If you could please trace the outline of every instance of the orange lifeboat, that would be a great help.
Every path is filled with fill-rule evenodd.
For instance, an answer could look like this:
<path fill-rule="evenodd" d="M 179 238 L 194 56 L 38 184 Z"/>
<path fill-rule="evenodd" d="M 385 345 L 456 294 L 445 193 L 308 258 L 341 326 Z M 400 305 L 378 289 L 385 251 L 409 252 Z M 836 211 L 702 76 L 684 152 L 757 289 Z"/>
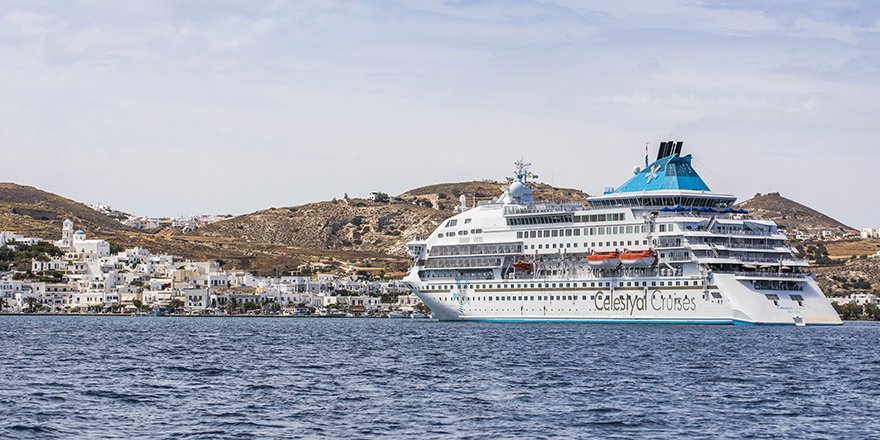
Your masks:
<path fill-rule="evenodd" d="M 618 266 L 621 261 L 619 253 L 615 251 L 616 252 L 597 253 L 587 256 L 587 261 L 590 266 L 600 268 L 613 268 Z"/>
<path fill-rule="evenodd" d="M 533 267 L 532 263 L 527 262 L 522 260 L 518 260 L 513 263 L 513 265 L 514 269 L 518 271 L 531 271 Z"/>
<path fill-rule="evenodd" d="M 633 267 L 650 267 L 656 262 L 656 252 L 650 249 L 643 251 L 626 251 L 620 255 L 620 259 L 623 265 Z"/>

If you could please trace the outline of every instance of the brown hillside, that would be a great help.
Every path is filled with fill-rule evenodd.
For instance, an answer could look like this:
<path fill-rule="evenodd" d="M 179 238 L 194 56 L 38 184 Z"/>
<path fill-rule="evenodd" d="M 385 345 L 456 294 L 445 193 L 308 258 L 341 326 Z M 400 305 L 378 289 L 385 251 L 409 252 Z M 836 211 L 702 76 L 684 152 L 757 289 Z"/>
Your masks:
<path fill-rule="evenodd" d="M 317 249 L 373 252 L 390 255 L 405 256 L 404 244 L 409 240 L 426 237 L 447 216 L 436 210 L 407 203 L 376 203 L 358 199 L 329 202 L 318 202 L 296 207 L 264 210 L 215 223 L 195 230 L 194 235 L 213 237 L 232 237 L 253 242 L 269 243 Z"/>
<path fill-rule="evenodd" d="M 736 207 L 748 210 L 753 217 L 771 219 L 790 231 L 798 231 L 816 234 L 824 230 L 830 230 L 836 232 L 856 232 L 854 229 L 828 216 L 801 204 L 781 196 L 779 193 L 769 193 L 764 195 L 758 194 L 753 198 L 739 203 Z"/>
<path fill-rule="evenodd" d="M 61 224 L 67 218 L 73 219 L 77 228 L 90 232 L 116 232 L 133 231 L 117 221 L 92 209 L 85 205 L 63 197 L 28 186 L 24 186 L 11 183 L 0 183 L 0 230 L 9 230 L 46 239 L 57 239 L 60 234 Z"/>

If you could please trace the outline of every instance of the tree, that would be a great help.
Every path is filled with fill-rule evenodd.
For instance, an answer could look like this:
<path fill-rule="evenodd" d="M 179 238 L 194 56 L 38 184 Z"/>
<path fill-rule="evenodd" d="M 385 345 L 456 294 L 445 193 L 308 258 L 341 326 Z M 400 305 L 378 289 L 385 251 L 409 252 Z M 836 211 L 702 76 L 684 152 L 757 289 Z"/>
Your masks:
<path fill-rule="evenodd" d="M 862 317 L 864 313 L 864 309 L 862 305 L 854 303 L 848 303 L 840 305 L 836 303 L 832 303 L 834 307 L 840 316 L 842 320 L 847 320 L 858 319 Z"/>
<path fill-rule="evenodd" d="M 252 311 L 260 308 L 260 306 L 254 302 L 248 301 L 249 302 L 245 302 L 242 306 L 242 309 L 246 312 Z"/>
<path fill-rule="evenodd" d="M 184 301 L 179 298 L 173 298 L 169 303 L 167 307 L 172 313 L 173 313 L 184 307 Z"/>
<path fill-rule="evenodd" d="M 233 314 L 237 311 L 238 307 L 238 301 L 233 297 L 231 297 L 227 302 L 225 308 L 227 314 Z"/>
<path fill-rule="evenodd" d="M 134 299 L 132 300 L 132 304 L 136 309 L 141 310 L 143 310 L 145 307 L 144 303 L 140 300 L 138 299 Z"/>
<path fill-rule="evenodd" d="M 126 251 L 125 250 L 124 246 L 122 246 L 112 242 L 110 242 L 109 245 L 109 250 L 111 254 L 116 254 L 122 252 Z"/>
<path fill-rule="evenodd" d="M 27 309 L 29 313 L 35 313 L 38 309 L 38 301 L 36 298 L 32 297 L 28 297 L 25 301 L 27 304 Z"/>
<path fill-rule="evenodd" d="M 864 304 L 864 312 L 867 317 L 872 320 L 880 321 L 880 306 L 872 303 Z"/>
<path fill-rule="evenodd" d="M 0 311 L 2 311 L 8 305 L 5 299 L 4 298 L 0 298 Z"/>

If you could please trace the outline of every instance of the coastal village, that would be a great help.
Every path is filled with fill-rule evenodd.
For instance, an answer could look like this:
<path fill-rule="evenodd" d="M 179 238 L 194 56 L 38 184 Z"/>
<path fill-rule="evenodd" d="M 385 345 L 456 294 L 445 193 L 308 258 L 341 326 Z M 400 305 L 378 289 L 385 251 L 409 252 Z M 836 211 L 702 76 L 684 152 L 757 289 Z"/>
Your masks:
<path fill-rule="evenodd" d="M 220 261 L 187 261 L 177 256 L 153 253 L 144 248 L 113 249 L 108 241 L 88 238 L 82 230 L 76 230 L 70 219 L 64 221 L 60 239 L 53 243 L 9 232 L 0 232 L 0 249 L 9 253 L 24 250 L 36 251 L 28 271 L 12 270 L 0 273 L 0 311 L 18 313 L 51 313 L 233 315 L 355 317 L 363 316 L 426 317 L 427 310 L 410 290 L 397 281 L 371 281 L 356 275 L 317 274 L 313 276 L 258 277 L 248 272 L 224 269 Z"/>

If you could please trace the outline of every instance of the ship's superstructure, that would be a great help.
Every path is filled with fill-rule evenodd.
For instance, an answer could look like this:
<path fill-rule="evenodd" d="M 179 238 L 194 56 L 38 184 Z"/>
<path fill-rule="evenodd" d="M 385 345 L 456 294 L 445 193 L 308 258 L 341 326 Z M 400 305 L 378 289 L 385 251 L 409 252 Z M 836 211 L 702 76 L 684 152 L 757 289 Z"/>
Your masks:
<path fill-rule="evenodd" d="M 589 205 L 533 202 L 528 163 L 517 162 L 515 174 L 497 199 L 466 209 L 443 222 L 429 238 L 406 244 L 414 263 L 405 280 L 439 320 L 510 321 L 553 321 L 815 325 L 841 322 L 809 271 L 808 263 L 800 258 L 773 221 L 750 218 L 746 211 L 734 209 L 735 196 L 712 192 L 691 165 L 691 155 L 681 156 L 682 142 L 662 142 L 656 161 L 636 170 L 625 184 L 588 199 Z"/>

